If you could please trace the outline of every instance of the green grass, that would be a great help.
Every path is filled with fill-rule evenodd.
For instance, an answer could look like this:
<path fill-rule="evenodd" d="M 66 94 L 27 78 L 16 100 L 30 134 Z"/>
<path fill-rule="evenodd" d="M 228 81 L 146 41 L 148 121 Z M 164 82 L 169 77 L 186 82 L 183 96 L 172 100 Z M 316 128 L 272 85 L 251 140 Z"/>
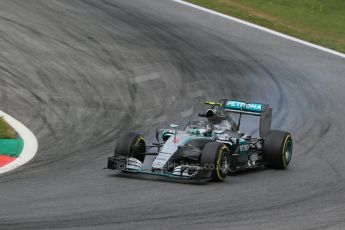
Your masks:
<path fill-rule="evenodd" d="M 229 15 L 287 34 L 320 45 L 345 53 L 345 0 L 186 0 L 189 2 Z"/>
<path fill-rule="evenodd" d="M 3 118 L 4 117 L 0 117 L 0 139 L 12 139 L 16 138 L 16 134 L 12 127 L 8 124 L 7 123 Z"/>

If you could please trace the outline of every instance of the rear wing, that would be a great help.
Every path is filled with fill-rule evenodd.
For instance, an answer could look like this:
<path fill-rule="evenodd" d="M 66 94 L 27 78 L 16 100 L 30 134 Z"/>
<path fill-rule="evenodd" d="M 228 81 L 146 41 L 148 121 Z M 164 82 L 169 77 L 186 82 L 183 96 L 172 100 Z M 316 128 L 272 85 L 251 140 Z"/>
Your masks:
<path fill-rule="evenodd" d="M 256 103 L 248 103 L 240 101 L 228 100 L 224 105 L 224 110 L 230 112 L 244 114 L 259 116 L 260 116 L 267 106 L 267 105 Z"/>
<path fill-rule="evenodd" d="M 246 102 L 235 100 L 229 100 L 225 99 L 227 100 L 222 100 L 219 102 L 207 102 L 205 103 L 211 105 L 216 106 L 223 107 L 224 111 L 232 113 L 236 113 L 241 115 L 243 114 L 248 115 L 259 116 L 260 118 L 260 122 L 259 127 L 260 137 L 265 137 L 267 134 L 271 129 L 272 115 L 272 108 L 267 104 L 256 103 L 250 102 Z"/>
<path fill-rule="evenodd" d="M 225 104 L 224 105 L 224 110 L 229 112 L 243 114 L 249 115 L 260 116 L 259 132 L 261 137 L 265 137 L 270 130 L 271 129 L 272 115 L 272 109 L 268 104 L 254 103 L 249 103 L 241 101 L 231 100 L 227 100 Z"/>

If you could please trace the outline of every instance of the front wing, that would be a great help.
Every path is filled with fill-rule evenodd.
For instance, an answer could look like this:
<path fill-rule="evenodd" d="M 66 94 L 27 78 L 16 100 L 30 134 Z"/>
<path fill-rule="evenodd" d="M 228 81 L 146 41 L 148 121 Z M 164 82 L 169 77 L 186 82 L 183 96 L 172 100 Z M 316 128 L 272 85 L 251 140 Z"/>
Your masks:
<path fill-rule="evenodd" d="M 198 166 L 177 166 L 173 172 L 153 171 L 147 170 L 143 170 L 141 166 L 136 159 L 116 156 L 117 157 L 113 156 L 108 158 L 107 169 L 115 170 L 126 173 L 140 174 L 144 174 L 171 178 L 187 180 L 192 180 L 203 181 L 211 179 L 211 171 L 202 167 Z"/>

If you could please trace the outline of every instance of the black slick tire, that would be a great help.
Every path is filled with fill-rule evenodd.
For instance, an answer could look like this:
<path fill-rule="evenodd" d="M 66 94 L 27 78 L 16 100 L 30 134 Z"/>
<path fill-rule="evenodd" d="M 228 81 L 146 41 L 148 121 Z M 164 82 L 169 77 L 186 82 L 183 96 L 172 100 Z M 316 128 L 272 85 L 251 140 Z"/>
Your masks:
<path fill-rule="evenodd" d="M 230 152 L 226 145 L 222 143 L 215 142 L 211 142 L 206 144 L 202 152 L 200 159 L 200 165 L 206 169 L 211 171 L 211 180 L 217 182 L 222 182 L 225 178 L 228 173 L 230 162 Z"/>
<path fill-rule="evenodd" d="M 124 135 L 119 138 L 116 144 L 114 155 L 115 156 L 119 156 L 131 158 L 131 157 L 135 158 L 143 163 L 145 158 L 144 152 L 145 154 L 146 150 L 146 144 L 143 135 L 133 132 L 131 132 Z"/>
<path fill-rule="evenodd" d="M 263 153 L 265 164 L 266 167 L 270 168 L 281 169 L 285 169 L 289 164 L 291 160 L 292 154 L 292 147 L 293 147 L 291 135 L 290 133 L 283 131 L 275 130 L 271 130 L 267 135 L 264 141 L 263 149 Z"/>

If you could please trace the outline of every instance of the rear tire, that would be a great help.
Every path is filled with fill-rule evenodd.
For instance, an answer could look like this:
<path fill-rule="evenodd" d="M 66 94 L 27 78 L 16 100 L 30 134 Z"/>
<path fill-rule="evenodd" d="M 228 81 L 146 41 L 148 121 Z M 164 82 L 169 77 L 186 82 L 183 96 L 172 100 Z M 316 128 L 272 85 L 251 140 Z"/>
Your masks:
<path fill-rule="evenodd" d="M 146 144 L 143 135 L 134 132 L 130 132 L 120 137 L 117 142 L 115 149 L 114 156 L 121 156 L 131 158 L 131 157 L 135 158 L 141 162 L 142 164 L 144 161 L 145 157 L 144 153 L 146 152 Z"/>
<path fill-rule="evenodd" d="M 225 178 L 228 173 L 229 168 L 230 164 L 230 152 L 226 145 L 222 143 L 214 142 L 210 142 L 205 145 L 205 146 L 202 152 L 200 160 L 200 164 L 205 168 L 211 170 L 211 177 L 212 181 L 218 182 L 222 182 Z"/>
<path fill-rule="evenodd" d="M 264 156 L 265 166 L 269 168 L 281 169 L 285 169 L 287 167 L 291 160 L 292 154 L 292 149 L 293 147 L 291 135 L 290 133 L 283 131 L 273 130 L 269 132 L 264 141 L 263 152 Z"/>

